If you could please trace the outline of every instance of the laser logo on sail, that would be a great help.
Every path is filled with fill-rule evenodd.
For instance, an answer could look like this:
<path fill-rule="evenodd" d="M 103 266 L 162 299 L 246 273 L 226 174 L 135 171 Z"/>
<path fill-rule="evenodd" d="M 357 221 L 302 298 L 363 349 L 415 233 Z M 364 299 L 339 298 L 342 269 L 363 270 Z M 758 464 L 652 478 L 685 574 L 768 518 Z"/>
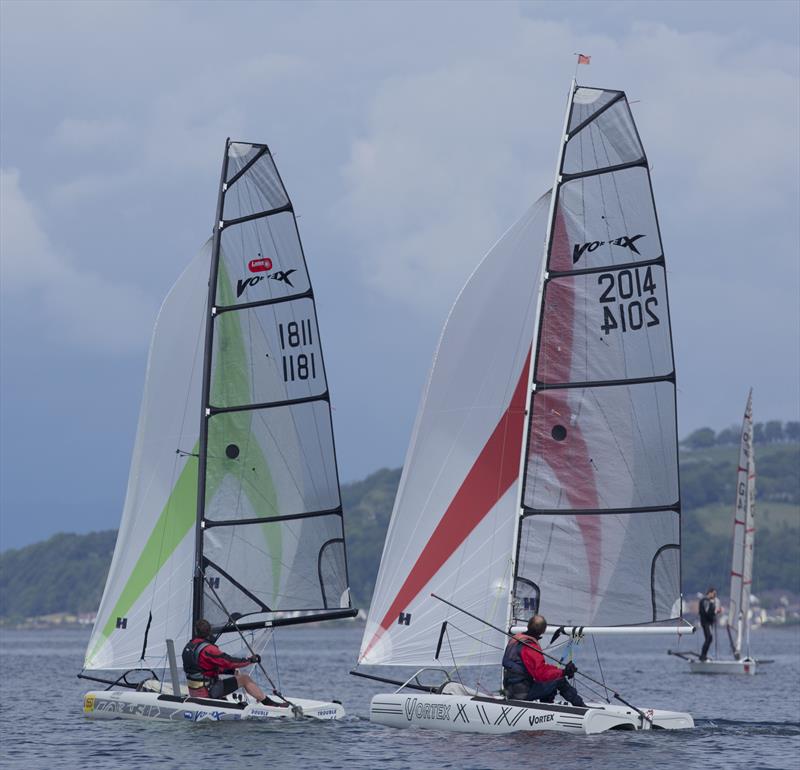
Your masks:
<path fill-rule="evenodd" d="M 640 253 L 634 243 L 645 235 L 643 234 L 638 234 L 634 236 L 624 235 L 608 241 L 593 241 L 574 245 L 572 258 L 573 264 L 577 263 L 584 253 L 591 253 L 601 246 L 607 244 L 629 249 L 639 256 Z"/>

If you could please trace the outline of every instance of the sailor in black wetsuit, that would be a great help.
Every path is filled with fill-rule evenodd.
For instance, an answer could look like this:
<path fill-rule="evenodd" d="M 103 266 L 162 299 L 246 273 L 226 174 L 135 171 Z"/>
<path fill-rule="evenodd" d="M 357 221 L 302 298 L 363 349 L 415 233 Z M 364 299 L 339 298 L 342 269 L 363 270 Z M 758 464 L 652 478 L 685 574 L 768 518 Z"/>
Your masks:
<path fill-rule="evenodd" d="M 700 656 L 701 661 L 707 660 L 707 654 L 713 639 L 712 629 L 716 621 L 716 617 L 721 611 L 716 599 L 717 593 L 715 587 L 710 587 L 699 603 L 699 615 L 704 637 L 704 642 Z"/>

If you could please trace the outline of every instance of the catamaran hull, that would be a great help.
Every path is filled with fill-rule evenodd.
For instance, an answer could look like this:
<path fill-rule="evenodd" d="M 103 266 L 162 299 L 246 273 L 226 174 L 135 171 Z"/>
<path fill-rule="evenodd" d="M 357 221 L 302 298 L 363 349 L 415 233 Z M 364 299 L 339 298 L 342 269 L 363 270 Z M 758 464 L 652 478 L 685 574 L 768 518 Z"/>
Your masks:
<path fill-rule="evenodd" d="M 373 722 L 392 727 L 405 728 L 415 727 L 448 731 L 491 734 L 505 734 L 526 731 L 530 732 L 551 731 L 592 734 L 613 730 L 670 729 L 694 728 L 694 721 L 689 713 L 647 709 L 642 711 L 648 719 L 643 719 L 637 712 L 628 707 L 605 704 L 593 704 L 586 708 L 475 696 L 396 693 L 377 695 L 371 701 L 370 718 Z"/>
<path fill-rule="evenodd" d="M 758 663 L 755 659 L 747 658 L 739 660 L 705 660 L 707 661 L 693 660 L 689 661 L 690 672 L 702 674 L 729 674 L 754 675 L 757 673 Z"/>
<path fill-rule="evenodd" d="M 119 718 L 128 719 L 195 722 L 289 719 L 297 718 L 290 707 L 281 708 L 266 706 L 248 698 L 242 701 L 193 698 L 148 692 L 110 690 L 88 692 L 84 697 L 84 715 L 91 719 L 110 719 Z M 297 698 L 289 698 L 293 703 L 302 708 L 303 716 L 321 720 L 341 719 L 345 714 L 344 708 L 338 702 L 327 702 Z"/>

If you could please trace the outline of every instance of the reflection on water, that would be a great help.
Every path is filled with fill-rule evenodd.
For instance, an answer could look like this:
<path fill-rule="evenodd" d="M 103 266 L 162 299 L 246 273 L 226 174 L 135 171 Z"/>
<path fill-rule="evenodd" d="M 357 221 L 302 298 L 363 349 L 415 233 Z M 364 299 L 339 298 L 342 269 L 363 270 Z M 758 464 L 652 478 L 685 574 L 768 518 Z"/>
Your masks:
<path fill-rule="evenodd" d="M 164 724 L 127 721 L 91 722 L 82 718 L 82 695 L 91 686 L 75 677 L 82 662 L 89 631 L 2 631 L 0 641 L 4 675 L 0 681 L 0 718 L 2 722 L 1 768 L 95 767 L 99 769 L 208 766 L 231 762 L 250 768 L 402 768 L 497 768 L 609 770 L 624 768 L 770 768 L 796 770 L 800 765 L 800 629 L 764 629 L 753 635 L 756 655 L 776 659 L 755 677 L 705 677 L 688 674 L 682 662 L 664 653 L 678 642 L 673 638 L 603 638 L 598 641 L 605 680 L 639 705 L 691 711 L 698 725 L 692 732 L 612 733 L 592 737 L 547 733 L 500 737 L 397 730 L 369 724 L 368 713 L 370 696 L 388 688 L 350 675 L 363 627 L 354 625 L 280 629 L 276 638 L 279 666 L 265 654 L 270 675 L 279 680 L 287 695 L 341 699 L 349 713 L 343 722 Z M 577 665 L 595 678 L 600 676 L 591 642 L 585 642 L 577 657 Z M 482 682 L 488 687 L 499 675 L 483 671 Z M 393 678 L 401 674 L 390 669 L 368 669 Z M 694 648 L 694 641 L 681 641 L 683 648 Z"/>

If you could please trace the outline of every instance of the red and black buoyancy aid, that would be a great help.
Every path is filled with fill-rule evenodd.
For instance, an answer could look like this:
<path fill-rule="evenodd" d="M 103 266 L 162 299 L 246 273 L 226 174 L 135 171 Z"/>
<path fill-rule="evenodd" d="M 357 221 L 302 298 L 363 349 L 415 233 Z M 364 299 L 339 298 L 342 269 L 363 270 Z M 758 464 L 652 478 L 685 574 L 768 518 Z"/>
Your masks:
<path fill-rule="evenodd" d="M 522 661 L 521 654 L 523 646 L 523 642 L 536 642 L 535 638 L 521 633 L 513 636 L 509 641 L 506 647 L 503 658 L 502 663 L 504 670 L 504 685 L 508 686 L 521 683 L 532 684 L 534 680 Z"/>
<path fill-rule="evenodd" d="M 200 665 L 200 655 L 203 649 L 212 643 L 205 639 L 193 640 L 187 643 L 182 652 L 182 660 L 188 686 L 193 689 L 204 688 L 211 684 L 213 680 L 209 679 L 203 671 Z"/>

